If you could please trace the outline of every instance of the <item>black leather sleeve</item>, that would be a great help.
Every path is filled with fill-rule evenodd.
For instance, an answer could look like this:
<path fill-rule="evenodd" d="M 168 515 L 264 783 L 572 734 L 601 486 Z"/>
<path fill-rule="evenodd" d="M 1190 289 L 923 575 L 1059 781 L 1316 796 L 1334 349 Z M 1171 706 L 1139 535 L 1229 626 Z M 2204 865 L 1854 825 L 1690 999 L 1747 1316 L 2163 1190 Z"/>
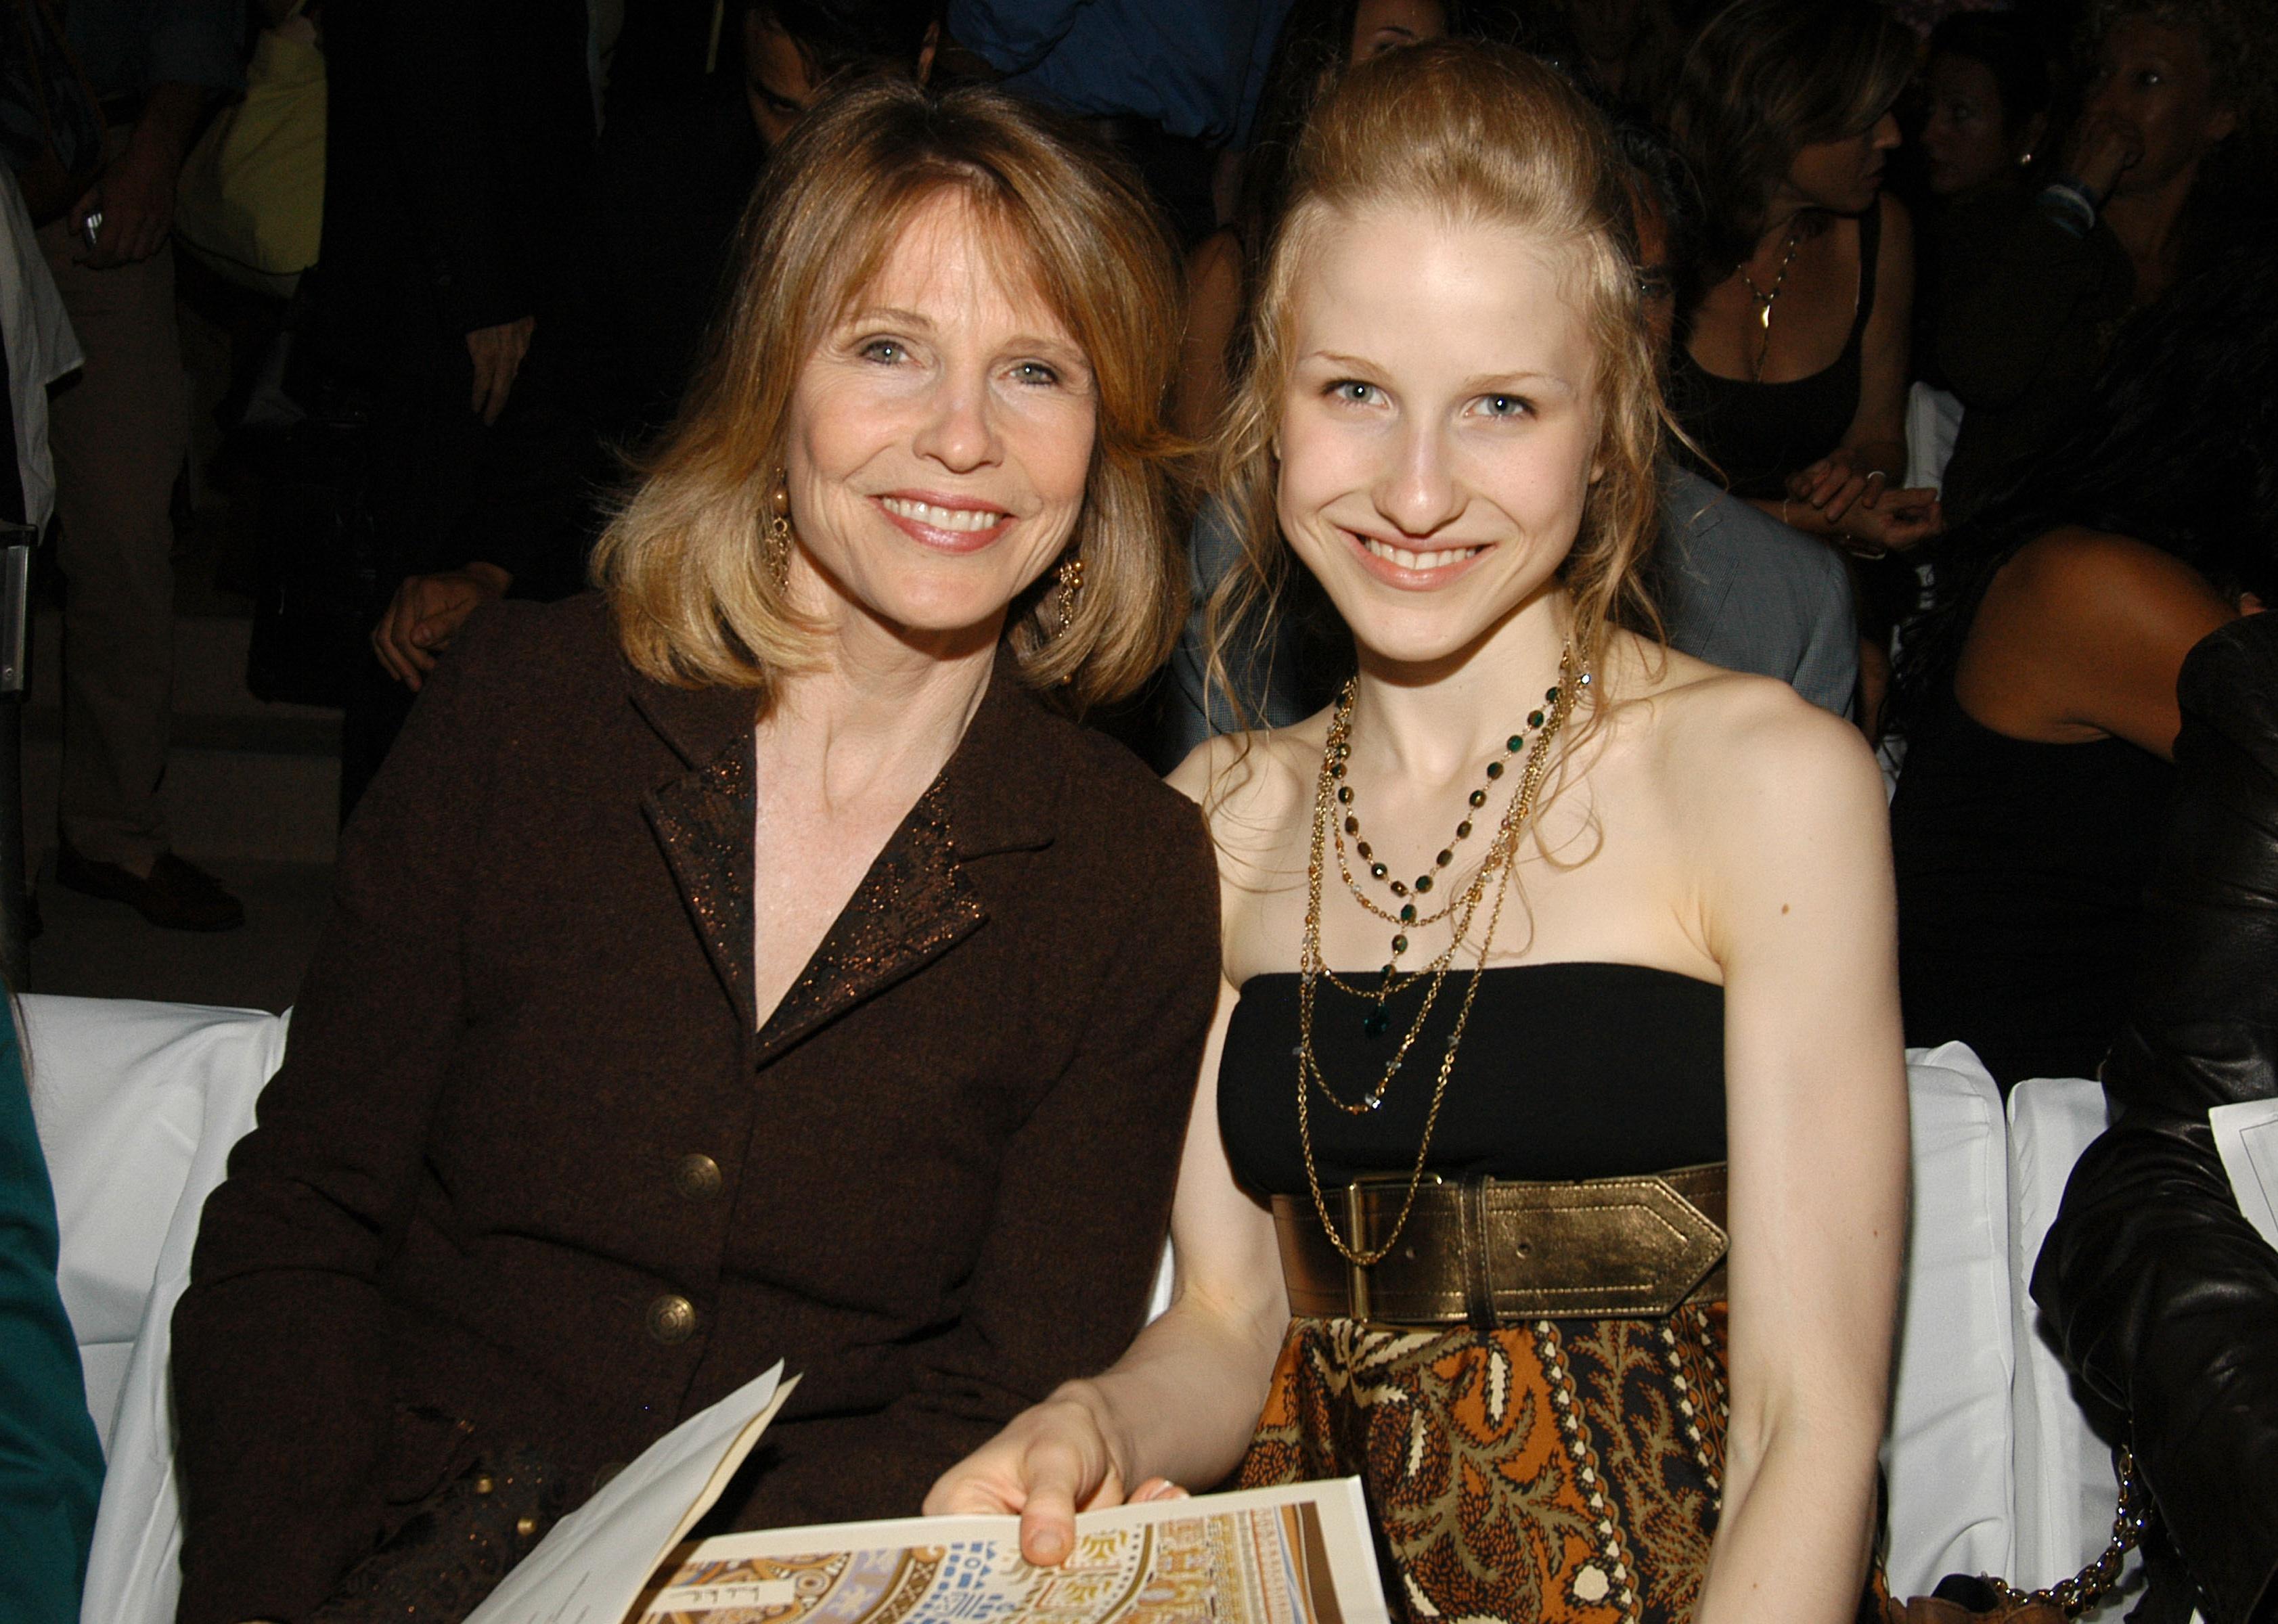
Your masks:
<path fill-rule="evenodd" d="M 2146 921 L 2131 1016 L 2102 1071 L 2116 1122 L 2079 1161 L 2034 1274 L 2032 1293 L 2052 1322 L 2061 1353 L 2095 1399 L 2125 1414 L 2142 1473 L 2213 1624 L 2278 1618 L 2278 1254 L 2242 1218 L 2206 1125 L 2210 1107 L 2278 1094 L 2278 615 L 2242 619 L 2201 642 L 2182 668 L 2176 804 L 2146 896 Z"/>

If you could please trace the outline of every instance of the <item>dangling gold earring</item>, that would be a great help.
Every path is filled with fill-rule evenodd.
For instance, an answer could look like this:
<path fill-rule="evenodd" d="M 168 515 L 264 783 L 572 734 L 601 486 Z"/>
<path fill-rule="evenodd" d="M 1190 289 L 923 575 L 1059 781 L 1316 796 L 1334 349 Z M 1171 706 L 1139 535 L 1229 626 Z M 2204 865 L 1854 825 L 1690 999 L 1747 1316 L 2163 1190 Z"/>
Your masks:
<path fill-rule="evenodd" d="M 1070 629 L 1082 591 L 1084 574 L 1084 561 L 1081 554 L 1072 553 L 1059 562 L 1056 573 L 1059 591 L 1059 620 L 1055 637 L 1066 636 Z"/>
<path fill-rule="evenodd" d="M 765 548 L 768 565 L 777 586 L 782 587 L 788 584 L 792 545 L 792 532 L 789 515 L 790 501 L 786 474 L 779 468 L 773 500 L 773 512 L 765 530 Z"/>

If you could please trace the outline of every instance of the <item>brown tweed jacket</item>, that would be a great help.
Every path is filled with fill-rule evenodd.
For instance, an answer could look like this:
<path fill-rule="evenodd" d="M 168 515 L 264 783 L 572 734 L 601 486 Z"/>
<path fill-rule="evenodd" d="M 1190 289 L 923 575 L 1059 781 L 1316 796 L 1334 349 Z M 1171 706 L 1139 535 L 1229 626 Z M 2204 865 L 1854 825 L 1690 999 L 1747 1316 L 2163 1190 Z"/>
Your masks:
<path fill-rule="evenodd" d="M 1052 716 L 1001 663 L 960 748 L 878 858 L 792 993 L 757 1032 L 751 996 L 753 754 L 750 695 L 658 687 L 623 664 L 598 598 L 499 606 L 466 628 L 342 842 L 333 916 L 304 984 L 284 1064 L 205 1212 L 190 1285 L 174 1318 L 173 1371 L 186 1513 L 182 1624 L 302 1619 L 444 1471 L 462 1421 L 480 1445 L 528 1444 L 580 1486 L 780 1358 L 805 1381 L 738 1486 L 741 1527 L 912 1513 L 935 1475 L 1060 1380 L 1109 1363 L 1141 1323 L 1218 976 L 1216 879 L 1199 814 L 1116 745 Z"/>

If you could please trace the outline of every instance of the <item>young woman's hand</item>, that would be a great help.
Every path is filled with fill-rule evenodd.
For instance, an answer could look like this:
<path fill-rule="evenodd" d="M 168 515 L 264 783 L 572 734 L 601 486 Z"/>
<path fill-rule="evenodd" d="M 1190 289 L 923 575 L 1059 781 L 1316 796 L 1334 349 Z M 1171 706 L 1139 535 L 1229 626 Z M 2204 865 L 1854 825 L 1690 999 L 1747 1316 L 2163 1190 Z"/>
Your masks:
<path fill-rule="evenodd" d="M 1018 1416 L 991 1440 L 943 1475 L 928 1493 L 922 1509 L 926 1514 L 1019 1514 L 1022 1557 L 1039 1567 L 1064 1563 L 1074 1549 L 1075 1513 L 1082 1511 L 1126 1503 L 1122 1460 L 1128 1452 L 1112 1441 L 1106 1407 L 1089 1383 L 1073 1381 Z M 1128 1498 L 1147 1500 L 1181 1492 L 1160 1478 L 1153 1478 Z"/>

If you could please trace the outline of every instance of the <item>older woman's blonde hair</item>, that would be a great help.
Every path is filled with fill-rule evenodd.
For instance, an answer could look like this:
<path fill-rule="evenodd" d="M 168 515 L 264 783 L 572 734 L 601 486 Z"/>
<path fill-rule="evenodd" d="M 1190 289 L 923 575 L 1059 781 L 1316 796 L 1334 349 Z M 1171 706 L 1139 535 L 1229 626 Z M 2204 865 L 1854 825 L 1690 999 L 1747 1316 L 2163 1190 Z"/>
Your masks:
<path fill-rule="evenodd" d="M 1026 276 L 1082 351 L 1093 375 L 1097 428 L 1086 499 L 1065 556 L 1082 560 L 1081 589 L 1069 603 L 1050 571 L 1010 606 L 1007 636 L 1026 681 L 1083 705 L 1129 693 L 1164 660 L 1183 614 L 1183 575 L 1170 541 L 1168 477 L 1181 446 L 1161 416 L 1181 321 L 1177 271 L 1166 237 L 1136 180 L 1079 135 L 1001 93 L 969 88 L 938 95 L 908 84 L 880 83 L 845 92 L 807 116 L 774 155 L 739 230 L 735 278 L 706 363 L 671 429 L 638 469 L 642 477 L 597 545 L 593 577 L 610 598 L 624 655 L 645 675 L 672 685 L 739 687 L 766 694 L 778 675 L 814 662 L 816 629 L 796 612 L 762 543 L 774 507 L 793 388 L 807 356 L 863 295 L 923 207 L 945 193 L 957 194 L 990 233 L 1007 273 Z"/>
<path fill-rule="evenodd" d="M 1352 69 L 1317 110 L 1295 154 L 1288 204 L 1261 273 L 1250 330 L 1250 364 L 1230 401 L 1215 461 L 1213 484 L 1242 534 L 1242 559 L 1213 591 L 1208 611 L 1212 686 L 1226 690 L 1227 671 L 1252 663 L 1260 621 L 1284 596 L 1290 557 L 1278 529 L 1275 440 L 1290 372 L 1296 287 L 1326 228 L 1370 210 L 1418 207 L 1456 222 L 1516 228 L 1563 254 L 1591 345 L 1600 421 L 1596 467 L 1576 541 L 1559 574 L 1573 599 L 1577 646 L 1594 651 L 1612 624 L 1658 637 L 1660 621 L 1640 578 L 1661 522 L 1658 462 L 1667 422 L 1640 302 L 1628 172 L 1601 117 L 1554 71 L 1513 48 L 1449 40 L 1392 51 Z"/>

